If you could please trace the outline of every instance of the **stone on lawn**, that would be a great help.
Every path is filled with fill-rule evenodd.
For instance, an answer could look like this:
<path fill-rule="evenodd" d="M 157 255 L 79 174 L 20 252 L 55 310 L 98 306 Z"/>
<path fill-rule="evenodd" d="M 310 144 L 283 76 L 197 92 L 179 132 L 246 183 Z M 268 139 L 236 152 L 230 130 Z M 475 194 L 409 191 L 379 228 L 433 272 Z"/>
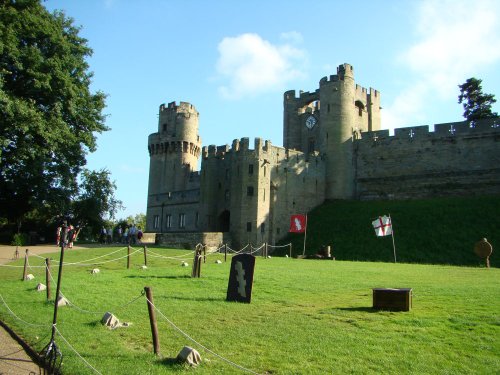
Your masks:
<path fill-rule="evenodd" d="M 69 305 L 69 302 L 65 297 L 61 296 L 57 299 L 57 306 L 64 306 Z"/>
<path fill-rule="evenodd" d="M 216 260 L 215 262 L 216 264 L 220 264 L 223 262 L 220 260 Z"/>
<path fill-rule="evenodd" d="M 189 266 L 187 262 L 182 262 L 181 265 L 182 267 L 186 267 Z"/>
<path fill-rule="evenodd" d="M 91 274 L 95 274 L 100 273 L 100 270 L 97 268 L 95 268 L 91 270 Z"/>
<path fill-rule="evenodd" d="M 38 291 L 42 291 L 46 290 L 47 287 L 45 287 L 47 286 L 41 283 L 38 283 L 36 289 Z"/>
<path fill-rule="evenodd" d="M 25 278 L 25 280 L 33 280 L 35 278 L 33 274 L 27 274 Z"/>
<path fill-rule="evenodd" d="M 186 346 L 184 346 L 180 352 L 177 357 L 177 360 L 183 363 L 186 363 L 192 366 L 197 366 L 200 362 L 201 364 L 201 357 L 199 353 L 194 349 L 190 347 Z"/>

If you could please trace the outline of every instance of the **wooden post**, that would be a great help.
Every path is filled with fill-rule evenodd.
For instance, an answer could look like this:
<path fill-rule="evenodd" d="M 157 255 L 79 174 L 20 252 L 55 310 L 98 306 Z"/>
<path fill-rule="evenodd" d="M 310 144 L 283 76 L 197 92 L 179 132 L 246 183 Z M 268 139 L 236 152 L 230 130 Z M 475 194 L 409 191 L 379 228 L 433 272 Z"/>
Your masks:
<path fill-rule="evenodd" d="M 127 250 L 127 269 L 130 269 L 130 245 L 128 245 Z"/>
<path fill-rule="evenodd" d="M 25 254 L 24 268 L 23 272 L 23 276 L 22 280 L 26 280 L 27 272 L 28 256 L 29 251 L 30 250 L 26 249 Z"/>
<path fill-rule="evenodd" d="M 225 244 L 224 247 L 224 261 L 227 262 L 227 244 Z"/>
<path fill-rule="evenodd" d="M 147 266 L 147 248 L 144 244 L 143 251 L 144 249 L 144 265 Z"/>
<path fill-rule="evenodd" d="M 54 308 L 53 322 L 52 329 L 51 342 L 53 342 L 55 337 L 57 320 L 58 310 L 58 301 L 60 293 L 60 288 L 62 280 L 63 261 L 64 257 L 65 241 L 62 241 L 62 243 L 60 253 L 59 269 L 58 276 L 55 299 Z M 68 237 L 67 236 L 67 227 L 62 230 L 66 231 L 65 235 L 64 233 L 64 238 Z"/>
<path fill-rule="evenodd" d="M 51 297 L 50 280 L 50 259 L 48 258 L 45 259 L 46 271 L 46 295 L 47 301 L 49 301 Z"/>
<path fill-rule="evenodd" d="M 268 245 L 266 241 L 265 246 L 265 256 L 267 259 L 268 255 Z"/>
<path fill-rule="evenodd" d="M 292 255 L 292 243 L 290 243 L 289 256 L 291 259 Z"/>
<path fill-rule="evenodd" d="M 206 263 L 206 245 L 203 245 L 203 263 Z"/>
<path fill-rule="evenodd" d="M 145 287 L 146 296 L 148 305 L 148 309 L 152 334 L 154 352 L 155 356 L 160 354 L 160 348 L 158 332 L 157 323 L 155 315 L 153 297 L 152 291 L 151 287 Z"/>

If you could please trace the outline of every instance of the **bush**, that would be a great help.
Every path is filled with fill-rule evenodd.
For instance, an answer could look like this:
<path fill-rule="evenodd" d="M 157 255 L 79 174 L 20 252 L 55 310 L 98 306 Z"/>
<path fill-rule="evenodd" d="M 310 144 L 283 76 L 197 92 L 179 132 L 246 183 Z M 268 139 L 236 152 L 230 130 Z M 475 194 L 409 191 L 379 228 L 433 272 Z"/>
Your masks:
<path fill-rule="evenodd" d="M 28 245 L 29 241 L 29 238 L 27 234 L 25 233 L 18 233 L 14 235 L 11 244 L 13 246 L 23 246 Z"/>

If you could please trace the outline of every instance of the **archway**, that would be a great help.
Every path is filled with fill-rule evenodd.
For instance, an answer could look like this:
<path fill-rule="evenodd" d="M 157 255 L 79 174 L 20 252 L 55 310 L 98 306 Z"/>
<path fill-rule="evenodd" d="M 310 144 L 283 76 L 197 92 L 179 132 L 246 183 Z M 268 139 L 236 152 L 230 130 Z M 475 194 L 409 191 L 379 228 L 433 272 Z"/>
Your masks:
<path fill-rule="evenodd" d="M 230 226 L 230 212 L 229 210 L 225 210 L 219 215 L 218 220 L 217 230 L 221 232 L 229 232 Z"/>

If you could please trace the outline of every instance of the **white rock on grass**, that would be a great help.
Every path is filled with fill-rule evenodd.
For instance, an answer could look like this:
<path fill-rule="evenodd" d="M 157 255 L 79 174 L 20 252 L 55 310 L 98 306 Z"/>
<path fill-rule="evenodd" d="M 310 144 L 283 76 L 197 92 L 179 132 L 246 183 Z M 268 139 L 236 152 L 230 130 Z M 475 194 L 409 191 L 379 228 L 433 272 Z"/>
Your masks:
<path fill-rule="evenodd" d="M 38 283 L 36 289 L 38 291 L 43 291 L 47 289 L 46 285 L 42 284 L 43 283 Z"/>
<path fill-rule="evenodd" d="M 91 270 L 91 274 L 96 274 L 100 273 L 100 270 L 97 268 L 95 268 Z"/>
<path fill-rule="evenodd" d="M 216 260 L 215 262 L 216 264 L 220 264 L 223 262 L 220 260 Z"/>
<path fill-rule="evenodd" d="M 30 281 L 28 280 L 33 280 L 35 278 L 33 274 L 27 274 L 25 278 L 25 280 Z"/>
<path fill-rule="evenodd" d="M 149 268 L 145 265 L 143 265 L 142 264 L 141 269 L 145 270 Z"/>
<path fill-rule="evenodd" d="M 182 267 L 186 267 L 190 265 L 186 262 L 182 262 L 181 265 Z"/>
<path fill-rule="evenodd" d="M 69 301 L 64 297 L 60 296 L 57 300 L 57 306 L 65 306 L 69 305 Z"/>
<path fill-rule="evenodd" d="M 199 353 L 199 352 L 192 348 L 187 346 L 184 346 L 177 356 L 177 360 L 183 363 L 186 363 L 192 366 L 197 366 L 200 362 L 201 364 L 201 357 Z"/>
<path fill-rule="evenodd" d="M 123 327 L 127 327 L 131 325 L 131 323 L 121 323 L 118 318 L 111 313 L 110 312 L 106 312 L 101 320 L 101 323 L 111 329 L 113 329 Z"/>

